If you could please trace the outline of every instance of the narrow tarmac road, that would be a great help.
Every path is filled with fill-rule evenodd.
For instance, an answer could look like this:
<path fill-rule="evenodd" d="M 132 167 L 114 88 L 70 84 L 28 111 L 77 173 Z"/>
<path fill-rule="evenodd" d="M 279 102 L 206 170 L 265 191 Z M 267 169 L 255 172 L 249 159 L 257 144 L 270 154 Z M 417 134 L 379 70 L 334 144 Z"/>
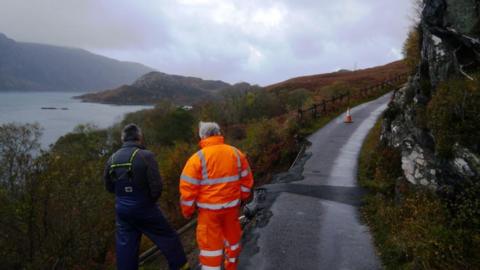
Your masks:
<path fill-rule="evenodd" d="M 267 191 L 266 200 L 263 204 L 264 209 L 260 214 L 263 220 L 245 231 L 244 250 L 241 255 L 239 269 L 265 270 L 348 269 L 381 269 L 381 263 L 374 249 L 372 238 L 367 227 L 360 221 L 358 208 L 361 203 L 362 189 L 357 186 L 357 160 L 364 139 L 380 115 L 385 109 L 392 94 L 388 94 L 375 100 L 352 109 L 353 124 L 343 124 L 343 114 L 309 137 L 312 144 L 306 151 L 301 181 L 277 181 L 265 187 Z"/>

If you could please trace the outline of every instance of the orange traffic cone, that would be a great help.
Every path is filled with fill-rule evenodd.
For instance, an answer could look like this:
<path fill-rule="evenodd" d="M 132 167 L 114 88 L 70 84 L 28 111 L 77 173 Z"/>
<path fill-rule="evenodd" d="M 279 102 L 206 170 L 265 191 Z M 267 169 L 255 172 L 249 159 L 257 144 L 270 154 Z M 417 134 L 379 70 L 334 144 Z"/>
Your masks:
<path fill-rule="evenodd" d="M 353 123 L 352 117 L 350 112 L 350 108 L 348 108 L 347 111 L 346 115 L 344 119 L 344 123 Z"/>

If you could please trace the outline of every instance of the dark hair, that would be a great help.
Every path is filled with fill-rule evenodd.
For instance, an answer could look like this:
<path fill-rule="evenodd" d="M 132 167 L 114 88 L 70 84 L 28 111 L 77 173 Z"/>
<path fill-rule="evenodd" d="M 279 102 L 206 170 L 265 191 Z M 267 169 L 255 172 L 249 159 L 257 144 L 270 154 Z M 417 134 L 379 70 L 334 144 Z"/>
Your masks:
<path fill-rule="evenodd" d="M 132 123 L 125 126 L 122 131 L 121 139 L 123 142 L 132 141 L 139 141 L 141 140 L 142 132 L 140 128 L 135 124 Z"/>

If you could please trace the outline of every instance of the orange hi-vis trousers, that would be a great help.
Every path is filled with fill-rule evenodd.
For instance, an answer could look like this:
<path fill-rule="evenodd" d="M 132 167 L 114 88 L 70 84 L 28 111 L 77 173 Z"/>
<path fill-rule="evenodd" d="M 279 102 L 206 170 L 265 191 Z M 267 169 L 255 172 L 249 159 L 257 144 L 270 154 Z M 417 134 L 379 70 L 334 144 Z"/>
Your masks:
<path fill-rule="evenodd" d="M 236 270 L 241 247 L 240 246 L 241 235 L 242 233 L 239 219 L 239 207 L 232 207 L 219 210 L 200 209 L 198 214 L 197 237 L 197 242 L 200 250 L 199 259 L 202 266 L 202 270 L 220 270 L 223 259 L 226 270 Z"/>

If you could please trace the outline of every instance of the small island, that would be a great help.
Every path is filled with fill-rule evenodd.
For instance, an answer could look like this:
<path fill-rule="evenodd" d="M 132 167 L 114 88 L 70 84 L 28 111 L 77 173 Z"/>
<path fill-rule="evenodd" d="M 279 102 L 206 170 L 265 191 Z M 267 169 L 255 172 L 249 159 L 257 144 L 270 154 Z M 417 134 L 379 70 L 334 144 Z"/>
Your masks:
<path fill-rule="evenodd" d="M 57 109 L 65 110 L 69 110 L 69 108 L 65 107 L 60 108 L 54 107 L 41 107 L 42 110 L 59 110 Z"/>

